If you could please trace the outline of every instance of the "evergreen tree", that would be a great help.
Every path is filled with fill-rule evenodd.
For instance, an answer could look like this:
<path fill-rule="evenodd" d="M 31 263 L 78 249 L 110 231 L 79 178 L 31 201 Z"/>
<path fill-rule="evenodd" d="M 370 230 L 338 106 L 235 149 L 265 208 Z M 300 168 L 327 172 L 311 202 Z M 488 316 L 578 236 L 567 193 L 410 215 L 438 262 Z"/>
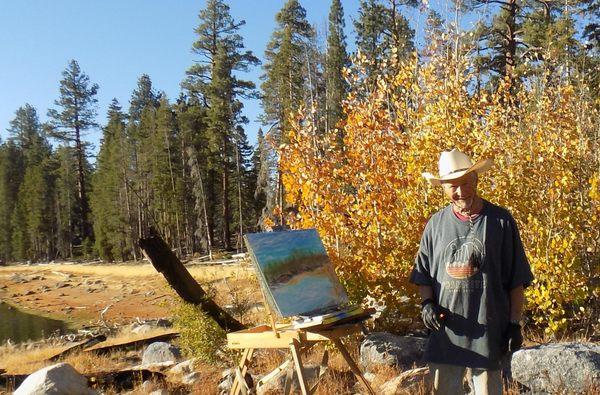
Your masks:
<path fill-rule="evenodd" d="M 152 148 L 148 139 L 154 126 L 155 112 L 159 105 L 160 96 L 153 88 L 152 81 L 148 75 L 144 74 L 138 78 L 137 86 L 133 91 L 130 99 L 129 120 L 127 125 L 125 142 L 127 143 L 128 151 L 125 155 L 123 165 L 125 169 L 124 180 L 124 186 L 127 197 L 128 225 L 137 235 L 132 237 L 136 239 L 144 236 L 146 231 L 151 224 L 148 212 L 148 197 L 150 193 L 148 179 L 150 172 L 149 165 L 152 153 Z M 133 246 L 134 259 L 137 259 L 137 247 Z"/>
<path fill-rule="evenodd" d="M 248 121 L 241 114 L 242 105 L 239 99 L 243 97 L 257 97 L 253 82 L 239 79 L 236 72 L 248 71 L 249 67 L 260 63 L 251 51 L 244 51 L 243 39 L 237 32 L 245 21 L 235 22 L 231 16 L 228 5 L 222 0 L 209 0 L 199 15 L 200 23 L 196 31 L 198 38 L 193 45 L 193 51 L 201 57 L 198 63 L 191 67 L 187 72 L 188 76 L 182 85 L 198 103 L 202 103 L 207 107 L 208 171 L 205 188 L 205 197 L 211 202 L 219 202 L 220 214 L 211 209 L 211 223 L 218 227 L 221 241 L 225 249 L 231 249 L 231 195 L 230 197 L 232 165 L 235 161 L 235 153 L 233 141 L 235 128 Z M 210 232 L 214 230 L 214 226 L 209 226 Z"/>
<path fill-rule="evenodd" d="M 216 161 L 212 167 L 221 175 L 221 198 L 222 210 L 220 218 L 223 245 L 224 249 L 231 249 L 231 214 L 229 190 L 230 185 L 232 142 L 232 132 L 234 127 L 233 108 L 233 93 L 232 86 L 233 80 L 231 74 L 232 68 L 224 44 L 220 44 L 215 62 L 207 96 L 210 106 L 207 111 L 209 145 L 212 156 Z"/>
<path fill-rule="evenodd" d="M 135 235 L 131 226 L 128 207 L 130 203 L 128 194 L 129 190 L 127 183 L 127 169 L 124 165 L 128 158 L 128 146 L 126 142 L 126 127 L 125 120 L 126 116 L 122 111 L 117 99 L 113 99 L 108 111 L 108 124 L 103 130 L 103 136 L 96 164 L 96 171 L 93 178 L 93 187 L 94 193 L 91 198 L 91 203 L 95 240 L 95 247 L 101 259 L 112 261 L 116 259 L 124 261 L 132 257 L 135 248 L 133 244 Z"/>
<path fill-rule="evenodd" d="M 183 96 L 178 103 L 176 113 L 177 121 L 181 136 L 183 162 L 185 197 L 185 223 L 190 252 L 202 251 L 210 254 L 214 239 L 214 222 L 212 217 L 214 202 L 207 199 L 207 188 L 209 155 L 206 121 L 207 123 L 206 108 L 196 103 L 189 101 Z"/>
<path fill-rule="evenodd" d="M 326 68 L 326 107 L 327 111 L 326 116 L 326 129 L 335 128 L 339 120 L 343 118 L 342 103 L 348 90 L 348 85 L 343 76 L 343 69 L 350 64 L 346 50 L 346 37 L 344 31 L 345 25 L 343 8 L 340 0 L 332 0 L 329 16 L 327 43 Z M 340 133 L 340 142 L 343 137 Z"/>
<path fill-rule="evenodd" d="M 61 145 L 53 152 L 52 161 L 53 175 L 56 179 L 53 200 L 56 229 L 55 235 L 56 249 L 56 256 L 65 259 L 69 258 L 73 256 L 73 248 L 74 242 L 78 235 L 75 222 L 77 210 L 77 197 L 76 193 L 78 180 L 77 153 L 76 149 L 67 145 Z"/>
<path fill-rule="evenodd" d="M 407 57 L 414 49 L 414 32 L 410 27 L 408 21 L 401 13 L 399 9 L 402 6 L 415 6 L 418 2 L 411 0 L 403 2 L 395 0 L 389 0 L 387 4 L 377 0 L 361 0 L 358 17 L 354 22 L 357 48 L 370 62 L 367 72 L 367 76 L 376 76 L 376 70 L 380 70 L 382 61 L 394 57 L 401 59 Z"/>
<path fill-rule="evenodd" d="M 136 89 L 132 93 L 130 101 L 129 119 L 135 123 L 139 121 L 142 111 L 147 107 L 158 107 L 160 98 L 153 88 L 151 78 L 146 74 L 142 74 L 138 80 Z"/>
<path fill-rule="evenodd" d="M 188 91 L 191 95 L 206 100 L 206 99 L 220 44 L 224 47 L 231 66 L 232 71 L 247 72 L 250 66 L 258 65 L 260 61 L 248 50 L 244 51 L 243 37 L 236 32 L 245 24 L 244 20 L 236 21 L 231 17 L 229 6 L 222 0 L 208 0 L 205 8 L 199 12 L 200 25 L 194 30 L 198 37 L 193 44 L 192 51 L 201 57 L 197 63 L 187 70 L 187 78 L 182 83 L 182 87 Z M 254 84 L 250 81 L 241 80 L 233 77 L 234 96 L 249 97 L 256 97 Z"/>
<path fill-rule="evenodd" d="M 263 82 L 261 86 L 263 93 L 262 103 L 264 111 L 264 122 L 273 126 L 271 130 L 277 142 L 287 140 L 283 132 L 288 129 L 288 116 L 299 108 L 303 101 L 306 89 L 303 72 L 306 62 L 306 49 L 315 32 L 306 19 L 306 11 L 297 0 L 288 0 L 276 16 L 277 26 L 271 37 L 265 53 L 266 62 L 264 66 Z"/>
<path fill-rule="evenodd" d="M 306 86 L 310 68 L 306 67 L 309 49 L 312 47 L 311 42 L 315 35 L 314 30 L 306 19 L 306 11 L 300 4 L 298 0 L 288 0 L 276 16 L 277 28 L 272 34 L 265 53 L 264 73 L 260 78 L 264 80 L 261 86 L 263 92 L 262 103 L 264 113 L 263 124 L 270 125 L 269 134 L 275 146 L 287 141 L 286 132 L 289 128 L 289 116 L 298 110 L 301 105 L 307 102 L 306 96 L 312 94 L 311 86 Z M 272 196 L 268 196 L 274 200 L 266 204 L 270 207 L 284 207 L 284 192 L 280 175 L 275 179 L 275 185 L 268 188 L 277 192 Z M 280 215 L 274 220 L 279 223 L 283 221 L 283 217 Z"/>
<path fill-rule="evenodd" d="M 174 112 L 164 94 L 160 101 L 159 106 L 155 114 L 155 128 L 149 138 L 153 151 L 151 156 L 150 181 L 150 188 L 151 192 L 150 207 L 155 224 L 161 232 L 168 243 L 176 248 L 180 255 L 182 250 L 181 241 L 182 196 L 181 163 L 178 159 L 182 156 L 178 151 L 180 146 L 179 141 L 179 135 Z"/>
<path fill-rule="evenodd" d="M 0 259 L 7 261 L 12 259 L 16 256 L 13 250 L 13 218 L 18 198 L 18 191 L 24 175 L 24 164 L 22 152 L 12 140 L 10 140 L 0 145 Z M 17 222 L 17 231 L 23 232 L 24 226 L 23 222 Z"/>
<path fill-rule="evenodd" d="M 26 258 L 36 260 L 43 259 L 50 260 L 53 247 L 53 229 L 52 202 L 50 198 L 53 187 L 53 180 L 50 160 L 51 154 L 51 148 L 43 133 L 35 108 L 27 104 L 17 110 L 15 118 L 11 122 L 8 130 L 16 144 L 21 150 L 24 160 L 24 172 L 23 181 L 19 188 L 17 205 L 19 210 L 14 215 L 13 222 L 19 229 L 19 233 L 14 235 L 13 240 L 21 258 Z"/>
<path fill-rule="evenodd" d="M 74 144 L 77 169 L 77 192 L 76 203 L 77 227 L 77 242 L 82 242 L 92 236 L 91 224 L 88 219 L 89 211 L 89 205 L 86 187 L 86 162 L 85 145 L 81 135 L 84 131 L 97 126 L 95 122 L 98 84 L 90 84 L 89 77 L 82 72 L 77 62 L 73 59 L 62 74 L 63 78 L 60 82 L 60 98 L 54 102 L 60 109 L 50 109 L 47 114 L 51 120 L 52 136 L 67 144 Z"/>

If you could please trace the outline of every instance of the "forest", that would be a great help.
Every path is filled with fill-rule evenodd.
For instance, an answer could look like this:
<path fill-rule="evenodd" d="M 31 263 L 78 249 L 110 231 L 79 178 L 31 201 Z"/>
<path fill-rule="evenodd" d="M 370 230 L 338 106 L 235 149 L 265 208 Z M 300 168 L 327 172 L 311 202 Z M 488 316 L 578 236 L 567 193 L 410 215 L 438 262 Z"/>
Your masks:
<path fill-rule="evenodd" d="M 358 15 L 346 19 L 342 0 L 332 0 L 325 35 L 318 35 L 299 0 L 287 0 L 275 17 L 276 27 L 262 57 L 246 49 L 239 31 L 245 22 L 232 17 L 226 0 L 207 0 L 199 15 L 192 50 L 198 60 L 188 68 L 178 98 L 170 99 L 153 85 L 150 75 L 141 75 L 128 103 L 111 102 L 106 124 L 97 124 L 97 83 L 72 59 L 62 73 L 55 103 L 49 103 L 48 122 L 39 122 L 39 110 L 26 103 L 17 109 L 0 149 L 0 258 L 3 262 L 96 259 L 112 262 L 142 259 L 137 242 L 154 227 L 180 257 L 243 250 L 242 234 L 273 228 L 317 228 L 339 273 L 354 299 L 370 294 L 398 307 L 411 291 L 406 282 L 426 220 L 445 203 L 441 192 L 428 186 L 419 174 L 436 169 L 438 152 L 456 147 L 478 158 L 494 157 L 494 170 L 480 181 L 482 196 L 511 210 L 520 228 L 536 280 L 527 293 L 534 320 L 553 332 L 565 327 L 568 317 L 587 325 L 598 316 L 600 289 L 600 124 L 600 2 L 596 0 L 468 0 L 451 2 L 454 12 L 443 16 L 419 0 L 361 0 Z M 248 140 L 242 99 L 260 98 L 264 114 L 255 147 Z M 91 159 L 86 132 L 100 127 L 103 135 L 97 156 Z M 410 8 L 425 14 L 427 22 L 417 33 L 404 13 Z M 262 68 L 260 86 L 243 77 L 251 68 Z M 349 49 L 345 23 L 352 23 L 355 51 Z M 458 17 L 478 20 L 470 30 L 459 27 Z M 423 33 L 425 45 L 416 46 L 415 35 Z"/>

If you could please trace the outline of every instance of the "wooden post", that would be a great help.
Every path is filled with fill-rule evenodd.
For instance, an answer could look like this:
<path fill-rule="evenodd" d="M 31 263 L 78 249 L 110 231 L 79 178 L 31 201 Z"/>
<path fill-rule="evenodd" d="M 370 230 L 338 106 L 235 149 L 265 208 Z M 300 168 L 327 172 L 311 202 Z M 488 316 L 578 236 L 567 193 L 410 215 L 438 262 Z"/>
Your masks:
<path fill-rule="evenodd" d="M 340 338 L 335 338 L 337 339 L 332 339 L 335 345 L 338 349 L 348 364 L 351 370 L 357 378 L 365 388 L 370 395 L 376 395 L 369 383 L 364 377 L 362 373 L 343 344 Z"/>
<path fill-rule="evenodd" d="M 291 343 L 290 348 L 296 369 L 296 373 L 298 377 L 298 380 L 302 394 L 305 395 L 310 395 L 308 385 L 306 381 L 306 377 L 305 377 L 303 364 L 301 359 L 300 348 L 300 343 L 295 339 Z"/>

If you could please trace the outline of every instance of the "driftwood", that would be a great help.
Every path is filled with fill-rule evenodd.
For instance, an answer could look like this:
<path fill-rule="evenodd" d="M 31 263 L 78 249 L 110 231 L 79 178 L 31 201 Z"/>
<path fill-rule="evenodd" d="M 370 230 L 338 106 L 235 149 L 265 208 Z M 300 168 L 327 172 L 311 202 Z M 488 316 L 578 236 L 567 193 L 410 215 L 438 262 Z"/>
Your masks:
<path fill-rule="evenodd" d="M 101 343 L 84 349 L 83 352 L 92 352 L 100 354 L 106 353 L 113 350 L 139 346 L 157 341 L 163 341 L 172 339 L 179 336 L 179 331 L 173 330 L 162 334 L 136 338 L 132 340 L 123 341 L 117 342 L 109 342 L 109 344 Z"/>
<path fill-rule="evenodd" d="M 100 335 L 80 342 L 48 358 L 48 361 L 56 361 L 62 357 L 79 350 L 96 345 L 98 343 L 106 341 L 106 336 Z"/>
<path fill-rule="evenodd" d="M 140 239 L 139 244 L 143 253 L 152 264 L 158 272 L 162 274 L 171 286 L 184 301 L 197 305 L 212 318 L 227 332 L 245 329 L 245 326 L 220 307 L 212 300 L 208 297 L 206 293 L 196 281 L 166 243 L 156 232 L 151 229 L 149 237 Z"/>

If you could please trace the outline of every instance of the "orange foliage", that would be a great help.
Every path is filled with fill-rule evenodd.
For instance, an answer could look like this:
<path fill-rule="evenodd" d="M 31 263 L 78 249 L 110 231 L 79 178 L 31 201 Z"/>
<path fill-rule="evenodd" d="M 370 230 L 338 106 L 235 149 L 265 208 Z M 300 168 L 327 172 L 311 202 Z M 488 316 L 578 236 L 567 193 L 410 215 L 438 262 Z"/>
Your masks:
<path fill-rule="evenodd" d="M 430 187 L 421 176 L 422 171 L 436 171 L 439 152 L 455 147 L 471 154 L 475 158 L 494 157 L 494 167 L 480 179 L 480 192 L 484 198 L 508 208 L 517 220 L 536 279 L 534 285 L 528 289 L 529 308 L 535 321 L 552 333 L 564 326 L 567 317 L 585 313 L 585 304 L 598 295 L 598 286 L 593 290 L 590 279 L 599 274 L 600 238 L 598 219 L 600 215 L 599 169 L 598 112 L 582 84 L 547 75 L 516 88 L 506 79 L 492 94 L 476 94 L 473 89 L 475 77 L 465 56 L 456 60 L 437 54 L 424 63 L 415 58 L 392 65 L 397 74 L 381 73 L 374 88 L 364 74 L 366 59 L 359 54 L 347 77 L 353 88 L 345 103 L 346 119 L 342 125 L 344 137 L 342 150 L 336 142 L 336 130 L 322 135 L 315 130 L 306 111 L 301 110 L 291 124 L 288 143 L 280 148 L 280 167 L 288 204 L 296 206 L 299 212 L 297 227 L 317 227 L 339 273 L 353 297 L 358 300 L 368 294 L 397 308 L 403 296 L 413 297 L 414 291 L 407 282 L 424 225 L 431 215 L 446 204 L 441 189 Z"/>

